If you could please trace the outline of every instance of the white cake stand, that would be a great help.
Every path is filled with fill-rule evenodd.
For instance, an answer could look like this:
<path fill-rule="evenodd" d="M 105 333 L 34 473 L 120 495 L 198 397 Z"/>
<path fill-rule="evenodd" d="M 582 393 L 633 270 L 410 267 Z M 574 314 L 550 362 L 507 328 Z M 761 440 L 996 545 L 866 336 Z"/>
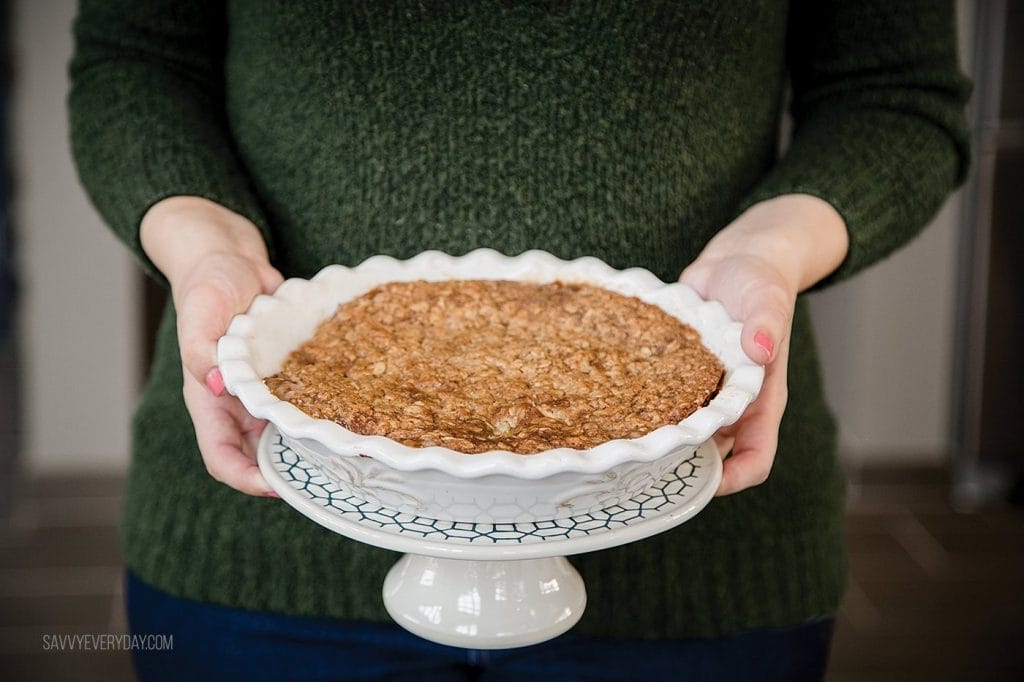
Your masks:
<path fill-rule="evenodd" d="M 630 500 L 593 513 L 562 520 L 502 524 L 442 521 L 400 513 L 362 499 L 321 475 L 315 467 L 290 449 L 273 426 L 268 425 L 259 443 L 258 463 L 267 481 L 285 502 L 316 522 L 351 539 L 405 554 L 387 574 L 383 587 L 384 606 L 399 625 L 426 639 L 446 645 L 476 649 L 499 649 L 519 647 L 543 642 L 567 631 L 581 618 L 587 600 L 584 582 L 565 556 L 623 545 L 668 530 L 693 517 L 711 500 L 721 480 L 721 459 L 712 442 L 702 445 L 673 471 Z"/>

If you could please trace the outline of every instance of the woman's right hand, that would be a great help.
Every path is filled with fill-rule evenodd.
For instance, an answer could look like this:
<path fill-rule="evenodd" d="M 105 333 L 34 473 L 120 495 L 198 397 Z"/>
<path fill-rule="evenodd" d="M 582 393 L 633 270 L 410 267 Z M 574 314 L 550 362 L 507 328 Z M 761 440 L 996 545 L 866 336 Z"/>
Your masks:
<path fill-rule="evenodd" d="M 257 294 L 271 293 L 282 283 L 282 275 L 270 265 L 266 246 L 258 228 L 247 219 L 215 203 L 199 197 L 177 196 L 164 199 L 151 207 L 142 220 L 140 235 L 143 250 L 168 280 L 177 315 L 177 330 L 184 376 L 183 395 L 194 426 L 198 445 L 208 472 L 214 479 L 249 495 L 275 496 L 255 463 L 256 445 L 266 422 L 253 418 L 235 397 L 226 394 L 220 371 L 216 366 L 216 346 L 234 315 L 244 312 Z"/>

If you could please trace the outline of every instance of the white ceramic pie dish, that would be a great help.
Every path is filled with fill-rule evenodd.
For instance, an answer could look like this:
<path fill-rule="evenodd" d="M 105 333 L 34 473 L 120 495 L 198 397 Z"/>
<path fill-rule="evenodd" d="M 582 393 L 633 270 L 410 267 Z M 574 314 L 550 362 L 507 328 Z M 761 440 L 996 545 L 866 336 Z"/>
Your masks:
<path fill-rule="evenodd" d="M 332 264 L 309 280 L 287 279 L 272 296 L 257 296 L 246 314 L 236 316 L 218 346 L 218 362 L 228 391 L 237 396 L 251 414 L 274 424 L 291 447 L 329 479 L 343 485 L 368 502 L 426 518 L 477 523 L 510 523 L 574 517 L 629 499 L 674 468 L 721 427 L 735 422 L 760 389 L 764 369 L 749 359 L 740 346 L 740 323 L 733 321 L 718 302 L 703 301 L 693 290 L 679 283 L 665 284 L 646 269 L 616 270 L 594 257 L 565 261 L 536 249 L 511 258 L 489 249 L 478 249 L 458 258 L 432 250 L 405 261 L 377 255 L 352 268 Z M 356 434 L 329 420 L 314 419 L 273 395 L 262 380 L 278 371 L 289 353 L 310 337 L 318 325 L 333 315 L 338 305 L 388 281 L 494 279 L 540 282 L 587 282 L 652 303 L 698 330 L 705 345 L 722 361 L 726 371 L 719 393 L 706 405 L 678 424 L 666 425 L 640 438 L 608 441 L 588 450 L 561 448 L 528 455 L 497 451 L 469 455 L 441 447 L 413 448 L 384 437 Z"/>

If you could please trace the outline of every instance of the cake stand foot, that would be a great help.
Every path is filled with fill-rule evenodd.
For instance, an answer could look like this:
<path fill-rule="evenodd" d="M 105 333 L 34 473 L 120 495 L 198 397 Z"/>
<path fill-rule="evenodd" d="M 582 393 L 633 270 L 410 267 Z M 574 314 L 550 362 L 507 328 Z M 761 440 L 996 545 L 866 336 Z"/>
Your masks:
<path fill-rule="evenodd" d="M 506 649 L 540 643 L 565 632 L 580 619 L 586 604 L 585 586 L 579 574 L 564 557 L 523 560 L 493 561 L 458 560 L 406 554 L 389 571 L 383 586 L 384 604 L 392 618 L 401 626 L 424 639 L 451 646 L 474 649 Z"/>

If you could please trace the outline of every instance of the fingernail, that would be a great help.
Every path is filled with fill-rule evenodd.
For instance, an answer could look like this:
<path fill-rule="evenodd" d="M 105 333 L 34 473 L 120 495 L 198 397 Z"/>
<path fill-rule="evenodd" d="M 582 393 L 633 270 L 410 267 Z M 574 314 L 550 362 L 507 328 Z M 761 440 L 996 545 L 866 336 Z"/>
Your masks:
<path fill-rule="evenodd" d="M 264 493 L 265 498 L 266 497 L 271 498 L 275 498 L 280 499 L 280 495 L 275 491 L 271 490 Z"/>
<path fill-rule="evenodd" d="M 223 378 L 219 368 L 215 367 L 209 371 L 205 378 L 206 385 L 210 391 L 215 396 L 222 396 L 225 391 L 225 387 Z"/>
<path fill-rule="evenodd" d="M 773 344 L 767 333 L 763 331 L 757 331 L 753 338 L 755 344 L 765 352 L 765 361 L 767 362 L 771 359 L 773 350 Z"/>

